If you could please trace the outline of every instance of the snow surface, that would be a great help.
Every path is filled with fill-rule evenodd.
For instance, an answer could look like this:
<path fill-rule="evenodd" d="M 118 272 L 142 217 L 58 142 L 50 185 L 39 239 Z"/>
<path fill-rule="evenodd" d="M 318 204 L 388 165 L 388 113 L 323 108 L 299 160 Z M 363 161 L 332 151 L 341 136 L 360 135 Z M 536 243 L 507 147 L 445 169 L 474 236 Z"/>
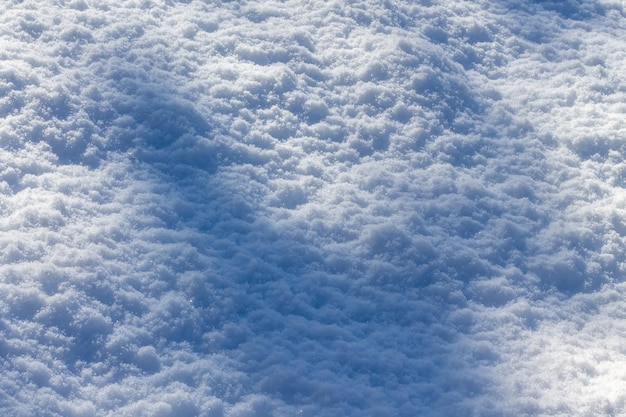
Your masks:
<path fill-rule="evenodd" d="M 626 416 L 626 161 L 626 73 L 626 3 L 622 0 L 398 0 L 394 1 L 3 0 L 0 6 L 0 409 L 6 416 L 257 416 Z"/>

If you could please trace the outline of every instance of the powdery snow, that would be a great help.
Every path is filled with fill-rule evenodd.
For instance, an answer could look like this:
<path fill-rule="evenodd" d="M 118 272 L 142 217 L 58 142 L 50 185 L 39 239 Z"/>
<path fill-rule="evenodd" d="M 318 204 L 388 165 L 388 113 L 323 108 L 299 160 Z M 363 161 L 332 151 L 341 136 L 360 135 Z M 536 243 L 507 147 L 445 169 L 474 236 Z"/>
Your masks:
<path fill-rule="evenodd" d="M 256 416 L 611 416 L 626 413 L 624 342 L 626 219 L 624 124 L 626 4 L 618 0 L 404 1 L 185 1 L 5 0 L 0 9 L 0 409 L 11 416 Z"/>

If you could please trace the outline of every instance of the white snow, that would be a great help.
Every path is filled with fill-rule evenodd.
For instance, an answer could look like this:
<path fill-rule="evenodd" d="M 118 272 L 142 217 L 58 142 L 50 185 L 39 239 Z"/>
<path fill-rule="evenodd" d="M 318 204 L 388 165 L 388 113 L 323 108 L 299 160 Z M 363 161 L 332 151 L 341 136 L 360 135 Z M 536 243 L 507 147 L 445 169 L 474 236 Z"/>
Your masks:
<path fill-rule="evenodd" d="M 626 149 L 625 2 L 616 0 L 398 1 L 338 1 L 72 0 L 4 0 L 0 8 L 0 410 L 10 416 L 202 416 L 206 417 L 283 416 L 613 416 L 626 414 L 624 341 L 626 301 Z"/>

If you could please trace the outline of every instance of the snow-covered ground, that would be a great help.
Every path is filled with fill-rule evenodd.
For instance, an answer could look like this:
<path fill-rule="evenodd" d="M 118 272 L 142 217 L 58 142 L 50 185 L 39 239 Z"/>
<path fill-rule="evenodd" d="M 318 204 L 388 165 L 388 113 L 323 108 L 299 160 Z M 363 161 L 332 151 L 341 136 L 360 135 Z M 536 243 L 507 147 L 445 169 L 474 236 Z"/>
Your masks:
<path fill-rule="evenodd" d="M 626 74 L 626 3 L 622 0 L 218 1 L 202 0 L 2 0 L 0 6 L 0 410 L 7 416 L 335 417 L 340 416 L 614 416 L 626 414 Z"/>

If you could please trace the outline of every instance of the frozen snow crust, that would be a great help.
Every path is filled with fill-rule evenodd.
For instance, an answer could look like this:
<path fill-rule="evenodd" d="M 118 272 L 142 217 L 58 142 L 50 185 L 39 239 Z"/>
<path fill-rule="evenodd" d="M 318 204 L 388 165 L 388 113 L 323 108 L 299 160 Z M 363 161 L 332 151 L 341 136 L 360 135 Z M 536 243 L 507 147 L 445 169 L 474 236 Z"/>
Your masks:
<path fill-rule="evenodd" d="M 626 414 L 625 196 L 626 6 L 621 0 L 575 1 L 214 1 L 5 0 L 0 5 L 0 411 L 6 416 L 277 416 L 609 416 Z"/>

